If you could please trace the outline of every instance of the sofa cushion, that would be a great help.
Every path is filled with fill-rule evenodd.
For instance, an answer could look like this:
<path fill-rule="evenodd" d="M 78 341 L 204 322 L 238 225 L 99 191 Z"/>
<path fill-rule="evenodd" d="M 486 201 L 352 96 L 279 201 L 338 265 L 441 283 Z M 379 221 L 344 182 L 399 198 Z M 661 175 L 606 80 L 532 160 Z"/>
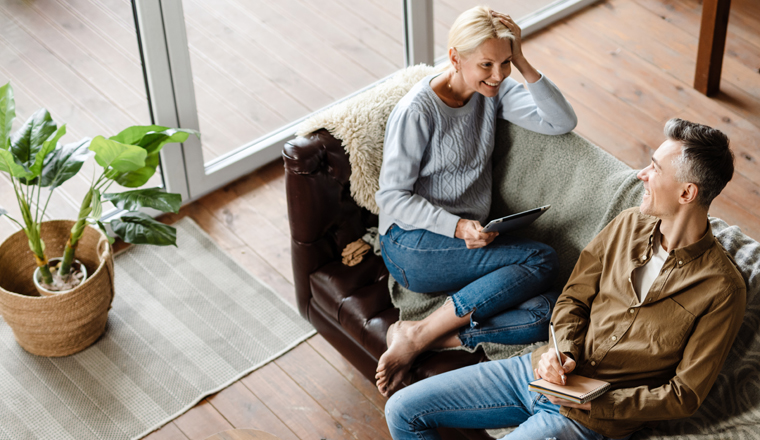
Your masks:
<path fill-rule="evenodd" d="M 310 275 L 310 283 L 314 301 L 327 313 L 334 319 L 342 324 L 347 318 L 341 318 L 343 308 L 347 301 L 350 307 L 350 311 L 344 312 L 349 314 L 356 313 L 360 315 L 362 319 L 369 319 L 384 309 L 392 307 L 387 291 L 387 279 L 388 273 L 381 258 L 369 252 L 360 263 L 352 267 L 346 266 L 340 261 L 333 261 L 321 267 Z M 377 292 L 377 298 L 370 298 L 359 290 L 378 283 L 386 290 Z M 357 298 L 351 298 L 358 293 L 363 293 Z"/>

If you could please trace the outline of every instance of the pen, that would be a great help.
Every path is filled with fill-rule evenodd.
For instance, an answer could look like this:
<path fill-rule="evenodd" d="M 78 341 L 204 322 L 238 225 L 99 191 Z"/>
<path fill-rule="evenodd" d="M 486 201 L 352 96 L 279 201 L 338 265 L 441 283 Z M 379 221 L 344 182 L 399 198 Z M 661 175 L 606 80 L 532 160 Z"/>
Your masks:
<path fill-rule="evenodd" d="M 554 346 L 560 366 L 563 368 L 563 366 L 557 342 L 556 336 L 552 322 L 550 322 L 550 328 L 553 341 L 554 342 Z M 562 382 L 563 386 L 566 382 L 566 378 L 564 374 L 561 375 Z"/>

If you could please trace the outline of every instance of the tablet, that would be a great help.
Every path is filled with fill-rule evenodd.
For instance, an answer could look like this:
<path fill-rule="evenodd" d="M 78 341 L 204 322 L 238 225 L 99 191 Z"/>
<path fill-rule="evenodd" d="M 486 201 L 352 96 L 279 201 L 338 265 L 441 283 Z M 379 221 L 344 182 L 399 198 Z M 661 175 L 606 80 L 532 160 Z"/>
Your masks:
<path fill-rule="evenodd" d="M 514 214 L 490 221 L 483 230 L 483 232 L 496 232 L 503 233 L 522 228 L 529 225 L 533 222 L 551 207 L 551 205 L 546 205 L 544 206 Z"/>

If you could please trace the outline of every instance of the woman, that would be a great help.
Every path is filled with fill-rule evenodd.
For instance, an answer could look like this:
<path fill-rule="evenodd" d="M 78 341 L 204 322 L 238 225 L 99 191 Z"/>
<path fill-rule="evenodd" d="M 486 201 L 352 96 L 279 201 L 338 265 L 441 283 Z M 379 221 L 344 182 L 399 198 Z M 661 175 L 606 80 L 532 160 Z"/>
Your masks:
<path fill-rule="evenodd" d="M 509 344 L 530 343 L 545 338 L 552 306 L 558 294 L 545 293 L 552 283 L 558 265 L 556 254 L 549 246 L 526 239 L 483 232 L 483 224 L 489 212 L 491 201 L 491 161 L 497 116 L 523 127 L 543 134 L 562 134 L 573 130 L 577 120 L 572 108 L 555 85 L 533 67 L 522 54 L 520 27 L 508 16 L 480 6 L 464 12 L 457 18 L 449 33 L 449 57 L 451 65 L 445 72 L 424 78 L 395 107 L 387 123 L 379 192 L 375 195 L 380 211 L 380 240 L 383 258 L 391 274 L 399 283 L 416 292 L 449 292 L 445 305 L 420 322 L 399 321 L 388 329 L 388 349 L 379 360 L 376 377 L 378 389 L 385 396 L 392 394 L 404 379 L 414 358 L 424 350 L 464 345 L 470 347 L 486 341 Z M 513 63 L 527 81 L 527 89 L 509 76 Z"/>

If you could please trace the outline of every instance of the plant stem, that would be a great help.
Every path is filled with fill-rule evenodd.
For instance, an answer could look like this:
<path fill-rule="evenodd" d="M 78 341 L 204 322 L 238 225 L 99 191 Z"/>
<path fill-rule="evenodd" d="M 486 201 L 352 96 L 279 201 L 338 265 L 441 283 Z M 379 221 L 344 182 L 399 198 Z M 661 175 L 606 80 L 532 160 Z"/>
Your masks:
<path fill-rule="evenodd" d="M 71 272 L 71 267 L 78 242 L 80 240 L 83 233 L 87 217 L 92 210 L 91 206 L 93 197 L 94 188 L 91 187 L 85 196 L 80 209 L 77 221 L 71 230 L 70 237 L 66 244 L 62 261 L 58 271 L 59 275 L 64 279 L 67 279 Z"/>
<path fill-rule="evenodd" d="M 45 284 L 52 285 L 53 283 L 53 278 L 48 264 L 43 264 L 45 265 L 39 266 L 39 267 L 42 280 Z"/>

